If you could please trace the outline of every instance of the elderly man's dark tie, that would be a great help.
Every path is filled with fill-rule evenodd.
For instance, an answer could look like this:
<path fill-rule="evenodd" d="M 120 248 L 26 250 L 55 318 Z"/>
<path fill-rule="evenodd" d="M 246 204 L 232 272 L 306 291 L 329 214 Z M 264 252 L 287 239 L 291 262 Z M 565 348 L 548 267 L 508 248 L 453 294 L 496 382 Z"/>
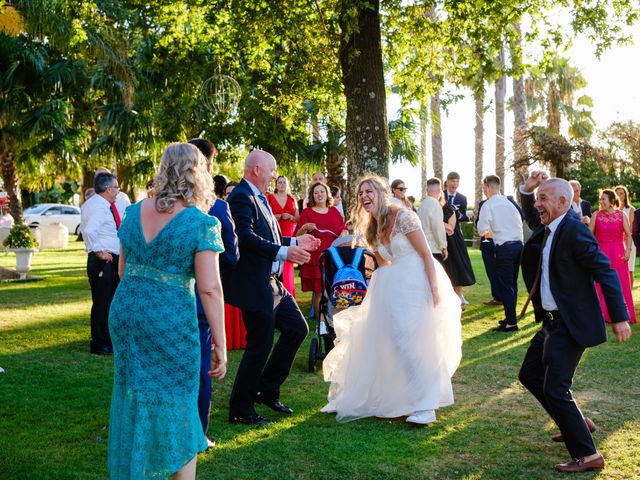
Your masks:
<path fill-rule="evenodd" d="M 540 250 L 540 254 L 535 278 L 527 299 L 520 314 L 520 318 L 523 318 L 526 312 L 528 305 L 538 289 L 540 281 L 541 275 L 542 265 L 543 251 L 546 245 L 547 240 L 549 235 L 551 231 L 548 226 L 545 226 Z"/>

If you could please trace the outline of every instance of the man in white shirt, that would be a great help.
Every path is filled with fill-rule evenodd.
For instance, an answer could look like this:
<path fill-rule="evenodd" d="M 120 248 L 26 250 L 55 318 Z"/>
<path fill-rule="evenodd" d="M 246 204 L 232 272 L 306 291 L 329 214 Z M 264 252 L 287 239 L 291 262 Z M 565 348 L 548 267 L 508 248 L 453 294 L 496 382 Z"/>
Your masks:
<path fill-rule="evenodd" d="M 495 244 L 495 273 L 497 292 L 500 299 L 503 303 L 505 318 L 494 331 L 501 332 L 514 332 L 518 330 L 516 313 L 517 291 L 517 285 L 521 253 L 523 246 L 523 232 L 522 219 L 518 210 L 505 196 L 500 193 L 500 178 L 494 175 L 488 175 L 483 181 L 483 191 L 487 199 L 480 211 L 477 227 L 480 235 L 490 235 Z"/>
<path fill-rule="evenodd" d="M 88 251 L 87 272 L 91 289 L 93 305 L 91 311 L 91 334 L 90 353 L 98 355 L 108 355 L 113 353 L 108 324 L 109 307 L 119 281 L 117 273 L 117 268 L 120 249 L 120 244 L 117 234 L 121 219 L 115 204 L 119 189 L 116 177 L 110 173 L 98 173 L 94 180 L 95 194 L 88 199 L 83 206 L 82 213 L 83 237 Z"/>
<path fill-rule="evenodd" d="M 442 193 L 440 178 L 432 178 L 427 181 L 427 196 L 422 200 L 417 212 L 419 218 L 429 246 L 434 257 L 442 263 L 448 258 L 446 233 L 443 220 L 443 211 L 439 201 L 439 198 Z"/>

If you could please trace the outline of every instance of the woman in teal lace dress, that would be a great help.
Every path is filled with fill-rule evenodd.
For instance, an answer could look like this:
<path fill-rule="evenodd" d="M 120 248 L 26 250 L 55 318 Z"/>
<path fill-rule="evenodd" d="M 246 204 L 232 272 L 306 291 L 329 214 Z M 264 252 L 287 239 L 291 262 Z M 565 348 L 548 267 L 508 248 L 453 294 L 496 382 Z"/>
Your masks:
<path fill-rule="evenodd" d="M 155 197 L 128 207 L 118 234 L 122 245 L 119 269 L 121 280 L 110 309 L 109 325 L 114 347 L 114 382 L 110 415 L 108 468 L 111 479 L 158 479 L 162 478 L 195 479 L 196 454 L 208 448 L 197 410 L 200 362 L 200 349 L 194 290 L 194 278 L 215 340 L 210 376 L 222 379 L 226 372 L 226 349 L 223 316 L 223 299 L 219 276 L 217 256 L 223 249 L 218 220 L 205 214 L 213 200 L 213 183 L 205 168 L 205 159 L 194 145 L 175 143 L 165 150 L 155 182 Z"/>

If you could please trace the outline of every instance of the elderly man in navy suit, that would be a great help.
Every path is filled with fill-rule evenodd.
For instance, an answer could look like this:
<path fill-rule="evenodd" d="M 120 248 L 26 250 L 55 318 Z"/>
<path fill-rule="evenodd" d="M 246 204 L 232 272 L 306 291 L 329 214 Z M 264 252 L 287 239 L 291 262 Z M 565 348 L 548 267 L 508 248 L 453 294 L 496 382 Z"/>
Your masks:
<path fill-rule="evenodd" d="M 612 329 L 618 341 L 626 341 L 630 336 L 629 317 L 617 275 L 610 267 L 609 261 L 599 248 L 596 240 L 582 220 L 571 208 L 573 192 L 569 183 L 561 179 L 548 179 L 545 172 L 533 171 L 520 190 L 525 218 L 533 232 L 522 252 L 522 273 L 533 303 L 536 322 L 542 322 L 542 327 L 532 339 L 519 373 L 519 380 L 538 400 L 560 429 L 560 434 L 553 437 L 555 441 L 563 441 L 573 460 L 554 466 L 557 471 L 572 473 L 604 468 L 604 459 L 596 448 L 591 434 L 596 426 L 583 416 L 572 396 L 571 387 L 575 370 L 586 348 L 606 342 L 606 329 L 594 282 L 600 283 L 612 320 Z M 535 201 L 532 192 L 537 188 Z"/>
<path fill-rule="evenodd" d="M 264 195 L 270 183 L 276 179 L 276 162 L 274 157 L 265 151 L 254 150 L 246 157 L 244 178 L 233 190 L 227 199 L 236 228 L 240 257 L 236 266 L 232 269 L 225 295 L 228 303 L 241 308 L 247 333 L 247 345 L 238 370 L 231 395 L 229 422 L 243 424 L 263 424 L 271 422 L 256 413 L 254 403 L 262 403 L 278 413 L 291 414 L 292 410 L 280 402 L 280 388 L 288 376 L 297 351 L 308 333 L 308 326 L 297 304 L 281 283 L 280 278 L 285 261 L 302 264 L 310 260 L 309 252 L 319 248 L 320 240 L 308 234 L 295 238 L 282 237 L 278 224 Z M 280 336 L 272 352 L 275 328 L 280 331 Z"/>

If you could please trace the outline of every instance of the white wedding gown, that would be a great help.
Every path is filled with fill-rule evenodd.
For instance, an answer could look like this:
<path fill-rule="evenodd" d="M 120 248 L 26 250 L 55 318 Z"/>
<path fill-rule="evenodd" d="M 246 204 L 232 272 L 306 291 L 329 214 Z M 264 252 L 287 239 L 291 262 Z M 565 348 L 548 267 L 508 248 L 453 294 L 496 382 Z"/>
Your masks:
<path fill-rule="evenodd" d="M 337 412 L 337 421 L 344 422 L 372 416 L 393 418 L 449 405 L 454 402 L 451 379 L 461 360 L 461 312 L 460 301 L 441 265 L 434 260 L 440 298 L 438 306 L 434 308 L 430 289 L 422 261 L 405 235 L 422 228 L 416 213 L 404 209 L 398 213 L 391 237 L 390 246 L 377 245 L 379 255 L 392 263 L 380 267 L 374 272 L 367 294 L 362 304 L 334 315 L 334 327 L 337 335 L 335 347 L 323 361 L 324 380 L 331 382 L 327 403 L 322 412 Z"/>

